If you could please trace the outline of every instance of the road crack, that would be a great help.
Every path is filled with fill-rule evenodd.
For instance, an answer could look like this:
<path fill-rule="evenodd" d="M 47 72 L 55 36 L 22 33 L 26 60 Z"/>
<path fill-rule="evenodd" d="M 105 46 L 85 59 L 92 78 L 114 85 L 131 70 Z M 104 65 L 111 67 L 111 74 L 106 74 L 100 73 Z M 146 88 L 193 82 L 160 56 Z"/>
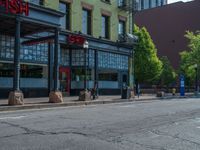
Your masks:
<path fill-rule="evenodd" d="M 194 144 L 198 146 L 200 146 L 200 143 L 192 141 L 191 140 L 179 137 L 179 134 L 173 135 L 171 135 L 165 132 L 161 132 L 160 130 L 153 130 L 149 131 L 157 135 L 162 136 L 166 136 L 176 139 L 183 141 L 188 142 L 192 144 Z"/>
<path fill-rule="evenodd" d="M 16 124 L 15 124 L 8 122 L 0 122 L 3 124 L 9 125 L 9 126 L 21 129 L 25 132 L 24 133 L 11 135 L 7 136 L 0 137 L 1 138 L 7 138 L 15 136 L 26 135 L 34 135 L 32 134 L 41 135 L 53 135 L 68 134 L 80 135 L 83 136 L 88 137 L 91 135 L 82 132 L 74 131 L 65 131 L 53 132 L 36 130 L 32 129 Z"/>

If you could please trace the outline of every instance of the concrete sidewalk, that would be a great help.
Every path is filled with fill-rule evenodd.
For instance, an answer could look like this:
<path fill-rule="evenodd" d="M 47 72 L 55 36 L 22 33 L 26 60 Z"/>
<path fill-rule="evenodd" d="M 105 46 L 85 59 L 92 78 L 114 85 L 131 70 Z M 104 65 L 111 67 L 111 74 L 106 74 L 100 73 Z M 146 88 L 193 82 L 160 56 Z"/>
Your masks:
<path fill-rule="evenodd" d="M 101 104 L 118 103 L 125 102 L 142 101 L 159 100 L 168 99 L 183 98 L 187 98 L 194 97 L 194 94 L 190 93 L 187 93 L 186 96 L 182 97 L 178 96 L 180 95 L 173 96 L 170 94 L 166 94 L 165 97 L 159 98 L 154 95 L 145 94 L 140 96 L 139 98 L 137 97 L 130 99 L 121 99 L 121 96 L 98 96 L 100 97 L 96 100 L 86 101 L 79 101 L 77 96 L 64 97 L 64 101 L 65 102 L 56 104 L 50 103 L 48 103 L 48 97 L 42 98 L 25 98 L 24 100 L 24 104 L 22 107 L 21 105 L 17 106 L 9 106 L 8 104 L 8 100 L 4 99 L 5 100 L 0 100 L 0 111 L 12 111 L 16 110 L 33 109 L 47 108 L 56 107 L 74 106 L 89 105 Z"/>
<path fill-rule="evenodd" d="M 49 99 L 48 97 L 43 97 L 39 98 L 26 98 L 24 99 L 24 103 L 25 105 L 36 104 L 43 104 L 48 103 Z M 90 100 L 93 101 L 104 101 L 113 100 L 111 101 L 117 100 L 121 100 L 121 96 L 98 96 L 100 97 L 96 100 Z M 156 99 L 156 96 L 154 95 L 143 95 L 138 98 L 136 97 L 131 100 L 147 100 Z M 75 102 L 81 102 L 78 100 L 78 96 L 70 96 L 62 98 L 64 99 L 64 103 Z M 0 107 L 3 106 L 9 105 L 8 104 L 8 100 L 6 99 L 1 99 L 0 102 Z"/>

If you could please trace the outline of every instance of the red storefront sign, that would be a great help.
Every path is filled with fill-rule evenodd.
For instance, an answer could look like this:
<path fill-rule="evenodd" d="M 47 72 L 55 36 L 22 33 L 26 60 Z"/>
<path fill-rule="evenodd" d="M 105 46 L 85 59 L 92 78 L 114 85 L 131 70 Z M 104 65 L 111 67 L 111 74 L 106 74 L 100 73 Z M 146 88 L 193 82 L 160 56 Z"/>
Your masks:
<path fill-rule="evenodd" d="M 85 41 L 85 38 L 81 36 L 73 35 L 69 35 L 68 40 L 69 44 L 72 44 L 83 45 Z"/>
<path fill-rule="evenodd" d="M 5 12 L 7 13 L 18 14 L 25 14 L 27 17 L 29 14 L 29 4 L 28 2 L 24 2 L 21 0 L 0 0 L 0 6 L 5 8 Z"/>

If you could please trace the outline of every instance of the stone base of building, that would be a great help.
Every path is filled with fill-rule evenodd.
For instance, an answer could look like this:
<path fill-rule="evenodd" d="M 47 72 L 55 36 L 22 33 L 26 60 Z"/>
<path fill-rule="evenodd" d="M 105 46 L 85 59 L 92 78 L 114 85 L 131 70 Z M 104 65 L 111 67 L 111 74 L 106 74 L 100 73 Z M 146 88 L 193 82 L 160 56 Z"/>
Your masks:
<path fill-rule="evenodd" d="M 86 90 L 84 90 L 80 92 L 79 96 L 79 100 L 82 101 L 90 101 L 91 99 L 91 92 Z"/>
<path fill-rule="evenodd" d="M 22 92 L 20 91 L 12 91 L 9 93 L 8 104 L 9 105 L 23 105 L 24 104 L 24 100 L 23 102 L 24 99 L 24 96 Z"/>
<path fill-rule="evenodd" d="M 157 97 L 164 97 L 165 96 L 165 92 L 164 91 L 160 91 L 158 92 L 157 93 Z"/>
<path fill-rule="evenodd" d="M 135 98 L 135 93 L 134 89 L 130 91 L 130 98 Z"/>
<path fill-rule="evenodd" d="M 49 103 L 63 103 L 63 99 L 62 92 L 58 91 L 52 91 L 51 93 L 50 91 L 49 98 Z"/>

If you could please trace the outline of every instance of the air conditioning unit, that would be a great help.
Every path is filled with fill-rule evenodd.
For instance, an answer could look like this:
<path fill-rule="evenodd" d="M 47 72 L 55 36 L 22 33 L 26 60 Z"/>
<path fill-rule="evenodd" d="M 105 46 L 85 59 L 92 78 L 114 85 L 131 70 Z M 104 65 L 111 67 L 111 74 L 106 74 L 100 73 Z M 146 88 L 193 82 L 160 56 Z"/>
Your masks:
<path fill-rule="evenodd" d="M 137 43 L 138 39 L 138 37 L 132 34 L 128 33 L 126 34 L 119 34 L 119 42 L 121 43 L 125 43 L 130 44 Z"/>
<path fill-rule="evenodd" d="M 126 34 L 119 34 L 118 36 L 119 42 L 122 42 L 120 43 L 126 42 Z"/>

